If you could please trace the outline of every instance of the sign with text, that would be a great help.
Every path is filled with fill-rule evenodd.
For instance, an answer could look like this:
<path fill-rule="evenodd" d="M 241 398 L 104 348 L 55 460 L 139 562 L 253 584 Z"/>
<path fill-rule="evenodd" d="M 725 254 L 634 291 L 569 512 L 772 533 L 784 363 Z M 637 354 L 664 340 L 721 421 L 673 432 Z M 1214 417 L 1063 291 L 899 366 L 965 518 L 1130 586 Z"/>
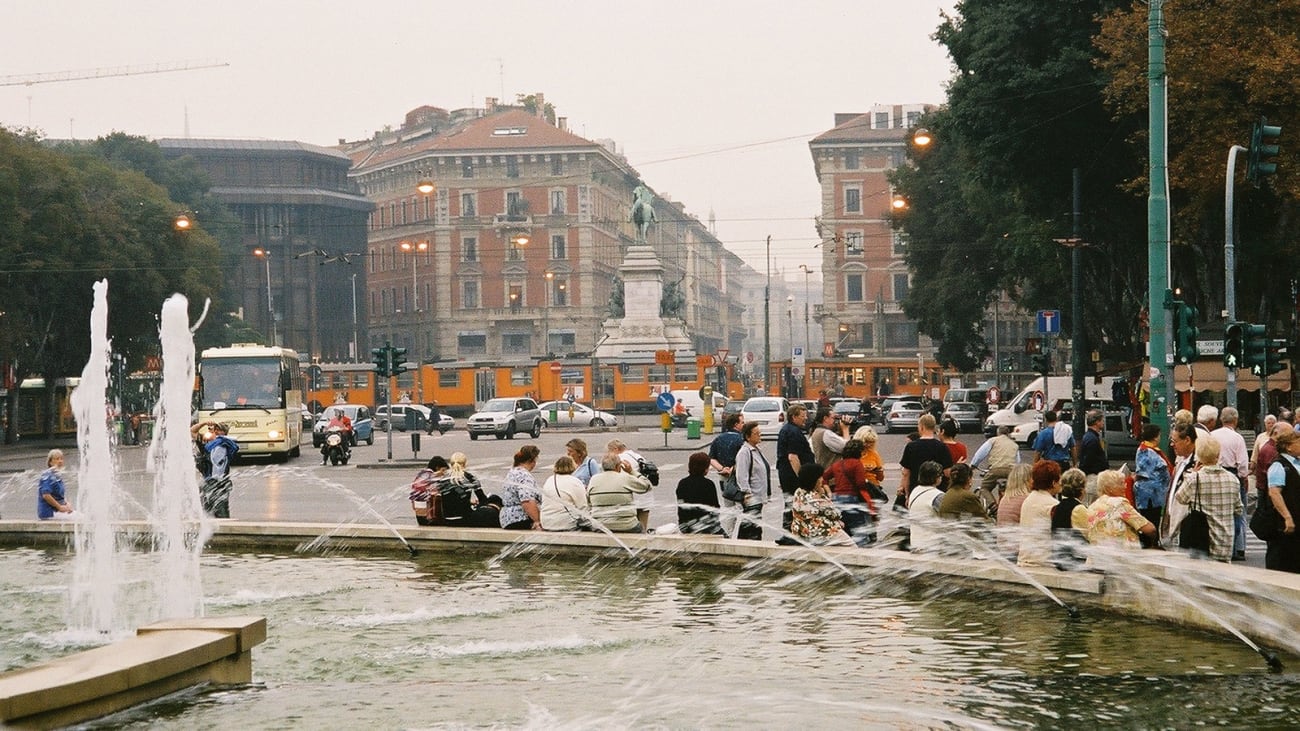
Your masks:
<path fill-rule="evenodd" d="M 670 350 L 657 350 L 655 353 L 655 361 L 656 365 L 675 365 L 675 353 Z"/>

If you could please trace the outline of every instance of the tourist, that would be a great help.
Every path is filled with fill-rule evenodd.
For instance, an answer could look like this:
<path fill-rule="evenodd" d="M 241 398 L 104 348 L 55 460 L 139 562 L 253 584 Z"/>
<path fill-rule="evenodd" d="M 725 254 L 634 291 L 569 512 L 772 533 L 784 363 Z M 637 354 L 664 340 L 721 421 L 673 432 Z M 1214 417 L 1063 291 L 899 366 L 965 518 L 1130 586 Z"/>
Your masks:
<path fill-rule="evenodd" d="M 1140 536 L 1154 538 L 1157 532 L 1155 524 L 1130 503 L 1126 496 L 1126 480 L 1124 475 L 1116 470 L 1106 470 L 1098 475 L 1097 484 L 1100 495 L 1087 509 L 1085 536 L 1091 546 L 1102 546 L 1124 550 L 1141 548 Z"/>
<path fill-rule="evenodd" d="M 1082 566 L 1087 557 L 1081 548 L 1086 544 L 1087 508 L 1080 502 L 1087 489 L 1088 476 L 1081 468 L 1072 468 L 1061 475 L 1059 499 L 1056 505 L 1051 508 L 1050 523 L 1053 547 L 1054 564 L 1060 570 L 1075 570 Z"/>
<path fill-rule="evenodd" d="M 37 503 L 37 519 L 42 520 L 67 520 L 76 518 L 74 512 L 66 497 L 66 489 L 61 473 L 64 466 L 64 453 L 58 448 L 49 450 L 47 457 L 47 469 L 43 471 L 38 480 Z"/>
<path fill-rule="evenodd" d="M 866 546 L 875 541 L 874 525 L 877 512 L 868 485 L 868 475 L 861 459 L 863 444 L 856 439 L 849 439 L 841 450 L 843 458 L 835 462 L 824 472 L 823 479 L 829 485 L 834 503 L 839 507 L 845 528 L 858 546 Z"/>
<path fill-rule="evenodd" d="M 1199 509 L 1205 514 L 1209 527 L 1209 557 L 1218 561 L 1228 562 L 1232 559 L 1234 532 L 1234 518 L 1242 513 L 1239 480 L 1218 464 L 1222 448 L 1215 438 L 1200 438 L 1196 445 L 1196 456 L 1201 466 L 1175 496 L 1176 500 L 1192 509 Z"/>
<path fill-rule="evenodd" d="M 943 495 L 940 484 L 944 477 L 944 466 L 936 461 L 930 460 L 921 464 L 916 471 L 918 484 L 907 493 L 907 507 L 909 518 L 909 547 L 913 552 L 934 550 L 939 547 L 936 525 L 938 517 L 937 507 Z M 939 444 L 940 449 L 947 455 L 947 450 Z M 927 414 L 920 418 L 933 418 Z M 937 440 L 929 439 L 934 442 L 938 444 Z"/>
<path fill-rule="evenodd" d="M 861 459 L 868 479 L 875 487 L 871 490 L 872 498 L 878 502 L 887 502 L 888 497 L 883 488 L 885 473 L 883 460 L 878 450 L 878 433 L 869 425 L 863 425 L 854 434 L 852 438 L 863 443 Z"/>
<path fill-rule="evenodd" d="M 1012 428 L 1007 425 L 998 426 L 997 433 L 982 444 L 970 460 L 971 467 L 978 469 L 984 466 L 985 471 L 980 486 L 980 492 L 1000 501 L 1000 497 L 994 493 L 998 480 L 1006 480 L 1013 466 L 1019 463 L 1019 446 L 1011 436 Z"/>
<path fill-rule="evenodd" d="M 201 499 L 203 510 L 216 518 L 230 518 L 229 503 L 233 485 L 230 476 L 230 466 L 239 449 L 237 442 L 229 437 L 227 424 L 218 422 L 211 425 L 211 436 L 204 446 L 210 468 L 210 472 L 201 485 Z"/>
<path fill-rule="evenodd" d="M 607 443 L 608 452 L 619 457 L 622 463 L 628 467 L 628 473 L 640 475 L 640 464 L 643 458 L 640 454 L 632 450 L 621 440 L 615 439 Z M 653 505 L 653 498 L 648 491 L 638 492 L 633 495 L 633 503 L 638 521 L 641 527 L 641 532 L 647 532 L 650 512 Z"/>
<path fill-rule="evenodd" d="M 967 447 L 957 439 L 959 428 L 956 422 L 951 419 L 944 419 L 938 428 L 940 440 L 950 452 L 952 464 L 967 462 L 968 456 Z"/>
<path fill-rule="evenodd" d="M 680 480 L 676 487 L 677 513 L 679 531 L 685 533 L 697 533 L 720 534 L 718 486 L 707 476 L 711 461 L 708 452 L 693 452 L 688 459 L 688 475 Z"/>
<path fill-rule="evenodd" d="M 822 478 L 824 473 L 820 465 L 814 462 L 802 466 L 799 473 L 800 486 L 793 494 L 791 534 L 803 542 L 816 546 L 855 546 L 855 542 L 844 529 L 840 511 L 834 504 L 828 487 Z"/>
<path fill-rule="evenodd" d="M 1057 504 L 1056 496 L 1060 490 L 1061 469 L 1059 463 L 1050 459 L 1043 459 L 1033 465 L 1031 477 L 1031 491 L 1022 504 L 1020 516 L 1020 544 L 1017 563 L 1022 566 L 1051 566 L 1051 522 L 1052 510 Z"/>
<path fill-rule="evenodd" d="M 1220 427 L 1211 432 L 1211 436 L 1220 444 L 1219 465 L 1237 478 L 1239 487 L 1239 500 L 1243 506 L 1248 496 L 1250 464 L 1249 455 L 1244 438 L 1237 430 L 1240 415 L 1236 408 L 1227 405 L 1219 414 Z M 1246 523 L 1244 511 L 1234 519 L 1233 561 L 1245 561 Z"/>
<path fill-rule="evenodd" d="M 779 429 L 776 447 L 776 465 L 779 483 L 784 499 L 782 530 L 789 532 L 791 516 L 791 502 L 793 494 L 799 487 L 798 472 L 804 464 L 814 463 L 815 459 L 810 443 L 804 433 L 804 426 L 808 417 L 807 410 L 804 406 L 797 404 L 789 407 L 785 424 Z"/>
<path fill-rule="evenodd" d="M 1176 546 L 1178 542 L 1179 526 L 1189 510 L 1185 503 L 1175 500 L 1177 494 L 1189 481 L 1189 476 L 1195 473 L 1197 467 L 1195 455 L 1195 447 L 1199 431 L 1191 421 L 1178 421 L 1171 426 L 1171 437 L 1170 441 L 1175 457 L 1171 478 L 1170 487 L 1166 495 L 1160 526 L 1160 540 L 1162 545 L 1168 547 Z"/>
<path fill-rule="evenodd" d="M 1019 548 L 1019 537 L 1021 510 L 1024 501 L 1031 491 L 1032 466 L 1025 464 L 1017 464 L 1008 473 L 1007 484 L 999 501 L 996 516 L 996 521 L 999 551 L 1002 555 L 1012 561 L 1017 559 Z"/>
<path fill-rule="evenodd" d="M 601 471 L 598 461 L 589 455 L 586 442 L 579 438 L 572 438 L 566 444 L 566 453 L 574 462 L 577 466 L 573 474 L 585 487 L 589 484 L 591 477 Z"/>
<path fill-rule="evenodd" d="M 447 525 L 459 525 L 463 527 L 500 527 L 500 512 L 503 502 L 499 496 L 486 494 L 482 488 L 480 481 L 471 473 L 467 471 L 467 456 L 461 452 L 451 454 L 450 464 L 445 481 L 439 483 L 442 500 L 443 519 Z"/>
<path fill-rule="evenodd" d="M 518 449 L 513 458 L 513 465 L 506 475 L 502 488 L 503 505 L 499 517 L 500 527 L 510 530 L 541 529 L 539 504 L 542 499 L 531 470 L 535 469 L 540 452 L 536 446 L 527 445 Z"/>
<path fill-rule="evenodd" d="M 1078 467 L 1086 476 L 1085 500 L 1089 503 L 1097 497 L 1096 475 L 1109 468 L 1109 459 L 1103 435 L 1104 424 L 1104 413 L 1094 408 L 1085 414 L 1085 429 L 1080 440 L 1078 454 Z"/>
<path fill-rule="evenodd" d="M 1058 419 L 1056 411 L 1048 410 L 1043 415 L 1043 426 L 1038 432 L 1033 445 L 1033 449 L 1037 454 L 1037 460 L 1047 460 L 1057 463 L 1061 473 L 1071 467 L 1071 456 L 1074 446 L 1074 440 L 1072 435 L 1067 438 L 1062 437 L 1063 432 L 1057 430 Z"/>
<path fill-rule="evenodd" d="M 1267 414 L 1264 419 L 1263 428 L 1256 436 L 1250 452 L 1250 473 L 1257 476 L 1256 485 L 1265 484 L 1267 468 L 1271 462 L 1261 465 L 1257 464 L 1261 446 L 1271 440 L 1272 431 L 1277 422 L 1277 417 L 1272 414 Z"/>
<path fill-rule="evenodd" d="M 598 526 L 612 532 L 633 532 L 644 533 L 645 529 L 639 519 L 634 502 L 634 495 L 649 493 L 651 486 L 649 479 L 635 471 L 616 453 L 609 453 L 602 462 L 602 471 L 593 477 L 587 489 L 587 499 L 591 509 L 592 520 Z"/>
<path fill-rule="evenodd" d="M 445 508 L 443 504 L 442 483 L 446 481 L 449 468 L 448 460 L 440 456 L 434 456 L 427 462 L 426 467 L 418 472 L 412 483 L 408 498 L 411 503 L 418 525 L 423 526 L 440 525 L 444 523 Z"/>
<path fill-rule="evenodd" d="M 1295 519 L 1300 515 L 1300 435 L 1288 426 L 1273 437 L 1279 455 L 1278 459 L 1267 468 L 1267 498 L 1272 508 L 1280 518 L 1279 529 L 1267 543 L 1265 568 L 1293 573 L 1300 573 L 1300 538 L 1297 534 Z"/>
<path fill-rule="evenodd" d="M 1163 512 L 1173 466 L 1169 459 L 1159 447 L 1161 429 L 1159 425 L 1149 423 L 1143 426 L 1140 443 L 1136 453 L 1133 486 L 1134 506 L 1145 519 L 1158 526 Z M 1160 546 L 1158 532 L 1141 533 L 1140 541 L 1144 547 L 1153 548 Z"/>
<path fill-rule="evenodd" d="M 958 532 L 945 531 L 943 540 L 949 544 L 944 550 L 949 553 L 984 556 L 987 550 L 980 550 L 988 540 L 988 527 L 991 521 L 984 502 L 972 490 L 973 471 L 970 465 L 957 462 L 950 470 L 948 490 L 942 495 L 937 508 L 938 517 L 945 520 L 959 521 Z"/>
<path fill-rule="evenodd" d="M 725 497 L 736 484 L 734 472 L 736 457 L 745 441 L 741 434 L 742 422 L 742 415 L 738 413 L 726 414 L 723 420 L 723 432 L 710 444 L 709 451 L 710 463 L 713 469 L 718 473 L 723 495 L 721 502 L 723 509 L 721 517 L 721 529 L 725 535 L 732 535 L 738 515 L 743 507 L 741 503 L 730 500 Z"/>
<path fill-rule="evenodd" d="M 737 524 L 737 531 L 731 537 L 749 540 L 762 540 L 762 508 L 772 495 L 771 484 L 771 467 L 760 449 L 762 436 L 760 423 L 751 421 L 744 424 L 740 432 L 745 442 L 737 454 L 735 469 L 737 484 L 743 497 L 743 514 Z"/>
<path fill-rule="evenodd" d="M 923 414 L 918 419 L 917 437 L 906 444 L 899 461 L 900 467 L 900 479 L 895 506 L 910 504 L 910 491 L 919 485 L 919 467 L 927 461 L 936 461 L 941 467 L 942 471 L 938 485 L 944 485 L 944 476 L 952 464 L 952 453 L 935 435 L 936 422 L 931 414 Z"/>
<path fill-rule="evenodd" d="M 848 438 L 848 425 L 842 420 L 828 407 L 819 407 L 814 418 L 815 427 L 809 439 L 814 459 L 824 470 L 833 462 L 840 458 L 844 445 Z"/>
<path fill-rule="evenodd" d="M 545 481 L 540 490 L 542 497 L 539 513 L 542 529 L 548 531 L 570 531 L 579 530 L 589 526 L 586 486 L 574 474 L 576 467 L 574 460 L 569 455 L 559 457 L 553 467 L 554 474 Z"/>

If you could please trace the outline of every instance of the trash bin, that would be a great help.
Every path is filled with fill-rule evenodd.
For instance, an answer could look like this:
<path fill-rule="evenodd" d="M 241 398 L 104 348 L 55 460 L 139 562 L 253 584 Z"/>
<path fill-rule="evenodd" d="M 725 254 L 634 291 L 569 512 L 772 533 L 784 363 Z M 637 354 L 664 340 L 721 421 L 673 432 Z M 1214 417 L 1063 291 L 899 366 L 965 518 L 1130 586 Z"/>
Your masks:
<path fill-rule="evenodd" d="M 698 419 L 687 419 L 687 439 L 694 440 L 700 439 L 701 435 L 701 428 L 702 422 Z"/>

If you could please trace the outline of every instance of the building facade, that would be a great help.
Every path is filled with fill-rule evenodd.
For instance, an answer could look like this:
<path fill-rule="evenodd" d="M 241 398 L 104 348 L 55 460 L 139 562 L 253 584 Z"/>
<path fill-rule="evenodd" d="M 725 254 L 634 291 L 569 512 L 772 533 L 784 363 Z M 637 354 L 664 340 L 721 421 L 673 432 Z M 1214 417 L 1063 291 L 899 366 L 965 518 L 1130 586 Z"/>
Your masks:
<path fill-rule="evenodd" d="M 365 343 L 366 303 L 358 297 L 366 290 L 364 259 L 367 217 L 373 207 L 348 178 L 351 158 L 335 150 L 297 142 L 202 139 L 158 139 L 165 156 L 192 158 L 212 181 L 211 195 L 221 201 L 238 219 L 237 243 L 227 252 L 232 292 L 243 318 L 273 341 L 314 360 L 341 361 L 356 359 L 358 346 Z"/>

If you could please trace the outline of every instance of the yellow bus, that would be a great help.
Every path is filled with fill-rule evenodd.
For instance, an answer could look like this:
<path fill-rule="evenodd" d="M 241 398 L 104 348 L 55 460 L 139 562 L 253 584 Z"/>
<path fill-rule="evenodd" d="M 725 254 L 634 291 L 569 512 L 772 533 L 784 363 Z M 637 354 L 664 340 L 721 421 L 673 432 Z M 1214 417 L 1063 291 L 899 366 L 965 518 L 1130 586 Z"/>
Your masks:
<path fill-rule="evenodd" d="M 202 351 L 198 367 L 198 414 L 200 422 L 209 420 L 226 423 L 230 435 L 240 445 L 240 455 L 267 455 L 282 461 L 299 456 L 302 430 L 302 377 L 297 353 L 290 349 L 252 344 L 235 344 L 229 347 L 211 348 Z"/>

